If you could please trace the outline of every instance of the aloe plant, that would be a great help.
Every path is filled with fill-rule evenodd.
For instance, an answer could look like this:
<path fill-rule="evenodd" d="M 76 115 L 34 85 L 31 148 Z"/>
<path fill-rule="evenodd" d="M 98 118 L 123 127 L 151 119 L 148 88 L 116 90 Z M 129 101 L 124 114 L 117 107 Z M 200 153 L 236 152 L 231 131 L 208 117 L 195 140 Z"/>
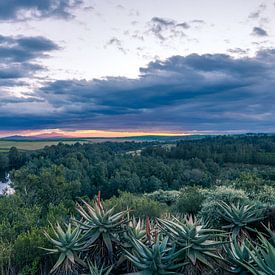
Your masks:
<path fill-rule="evenodd" d="M 244 275 L 248 274 L 248 271 L 247 266 L 252 266 L 254 261 L 250 254 L 249 245 L 251 244 L 246 240 L 240 243 L 235 239 L 232 240 L 231 240 L 230 244 L 224 247 L 224 250 L 227 256 L 227 260 L 226 258 L 225 260 L 229 266 L 229 268 L 224 268 L 231 273 Z"/>
<path fill-rule="evenodd" d="M 254 205 L 247 205 L 233 204 L 229 205 L 224 202 L 220 202 L 218 205 L 218 211 L 224 221 L 229 224 L 223 226 L 223 229 L 227 229 L 231 231 L 233 238 L 246 236 L 248 231 L 257 232 L 253 228 L 248 225 L 264 219 L 265 217 L 263 209 L 259 209 Z"/>
<path fill-rule="evenodd" d="M 260 234 L 260 244 L 257 248 L 250 250 L 250 254 L 254 261 L 255 265 L 256 266 L 250 266 L 249 270 L 254 274 L 257 275 L 261 275 L 266 274 L 271 275 L 275 275 L 275 247 L 266 239 Z"/>
<path fill-rule="evenodd" d="M 139 218 L 131 217 L 133 218 L 129 221 L 128 228 L 128 234 L 136 239 L 140 240 L 141 241 L 145 241 L 146 237 L 146 230 L 144 220 L 143 220 Z"/>
<path fill-rule="evenodd" d="M 79 225 L 74 228 L 72 227 L 71 222 L 65 226 L 68 227 L 64 230 L 58 223 L 56 227 L 52 227 L 52 231 L 54 236 L 50 236 L 47 232 L 44 233 L 47 238 L 52 244 L 54 248 L 42 248 L 50 253 L 48 254 L 58 254 L 59 258 L 50 272 L 52 273 L 58 270 L 62 271 L 68 274 L 72 273 L 77 270 L 78 266 L 85 266 L 85 263 L 79 257 L 80 252 L 85 251 L 85 243 L 81 241 L 81 231 Z"/>
<path fill-rule="evenodd" d="M 269 239 L 272 245 L 275 246 L 275 233 L 272 229 L 271 231 L 270 225 L 268 226 L 267 226 L 262 223 L 262 225 L 265 229 L 267 231 Z"/>
<path fill-rule="evenodd" d="M 92 263 L 91 261 L 88 261 L 88 263 L 89 273 L 85 275 L 109 275 L 112 270 L 113 266 L 107 267 L 106 268 L 103 264 L 100 268 L 96 263 Z"/>
<path fill-rule="evenodd" d="M 178 260 L 178 256 L 182 251 L 175 252 L 175 246 L 171 246 L 168 242 L 168 237 L 166 237 L 160 242 L 159 236 L 154 244 L 147 246 L 139 240 L 132 238 L 131 239 L 133 249 L 131 251 L 125 250 L 125 256 L 138 270 L 142 272 L 141 274 L 153 275 L 158 274 L 177 274 L 176 271 L 182 268 L 186 263 L 183 262 L 179 263 Z"/>
<path fill-rule="evenodd" d="M 229 257 L 227 262 L 231 263 L 231 267 L 230 272 L 240 274 L 268 275 L 275 275 L 275 247 L 261 234 L 259 234 L 259 243 L 255 247 L 255 243 L 247 239 L 240 244 L 235 238 L 231 244 L 231 248 L 226 248 L 225 251 Z"/>
<path fill-rule="evenodd" d="M 158 219 L 159 224 L 162 229 L 171 239 L 175 243 L 182 253 L 180 255 L 181 259 L 189 262 L 194 266 L 198 265 L 203 265 L 208 267 L 214 270 L 214 268 L 210 260 L 217 259 L 221 259 L 220 255 L 217 252 L 218 250 L 224 242 L 214 240 L 217 238 L 222 238 L 225 236 L 222 230 L 208 229 L 203 226 L 198 225 L 197 221 L 190 216 L 184 218 L 183 222 L 182 222 L 175 218 L 172 220 L 166 220 Z"/>
<path fill-rule="evenodd" d="M 114 254 L 114 246 L 119 243 L 119 234 L 124 231 L 123 226 L 127 221 L 127 210 L 122 212 L 116 213 L 114 215 L 114 208 L 106 211 L 98 200 L 93 207 L 83 200 L 83 206 L 77 203 L 77 210 L 80 214 L 82 218 L 81 220 L 75 220 L 75 222 L 79 224 L 81 228 L 84 233 L 84 237 L 83 237 L 86 242 L 86 247 L 92 252 L 95 257 L 102 258 L 106 256 L 105 252 L 107 248 L 108 259 L 112 261 Z"/>

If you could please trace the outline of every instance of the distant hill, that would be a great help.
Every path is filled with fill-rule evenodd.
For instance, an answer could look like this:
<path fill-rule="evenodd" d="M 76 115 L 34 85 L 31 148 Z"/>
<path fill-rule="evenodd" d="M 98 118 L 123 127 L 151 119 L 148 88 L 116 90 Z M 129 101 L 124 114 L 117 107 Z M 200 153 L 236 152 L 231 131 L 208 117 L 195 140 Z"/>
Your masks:
<path fill-rule="evenodd" d="M 181 136 L 183 135 L 175 136 L 146 135 L 140 136 L 116 137 L 82 137 L 78 138 L 66 135 L 63 135 L 59 133 L 52 132 L 52 133 L 43 134 L 32 136 L 16 135 L 0 138 L 0 140 L 5 141 L 64 141 L 79 141 L 86 142 L 84 141 L 98 142 L 102 142 L 107 141 L 112 142 L 136 141 L 143 142 L 149 141 L 148 142 L 158 141 L 163 142 L 173 142 L 181 140 L 196 140 L 213 137 L 217 136 L 221 136 L 223 135 L 189 135 Z M 268 134 L 264 133 L 247 133 L 243 134 L 228 134 L 223 136 L 230 136 L 236 138 L 244 136 L 273 136 L 273 133 Z"/>
<path fill-rule="evenodd" d="M 72 140 L 77 141 L 93 141 L 95 142 L 100 141 L 98 142 L 107 141 L 138 141 L 142 142 L 149 141 L 161 141 L 165 142 L 167 141 L 188 140 L 201 139 L 207 137 L 206 135 L 199 135 L 177 136 L 170 136 L 148 135 L 140 136 L 118 137 L 87 137 L 77 138 L 63 135 L 59 135 L 55 133 L 51 133 L 49 134 L 44 134 L 33 136 L 29 136 L 17 135 L 5 137 L 0 139 L 0 140 L 7 141 L 64 141 L 68 141 Z"/>

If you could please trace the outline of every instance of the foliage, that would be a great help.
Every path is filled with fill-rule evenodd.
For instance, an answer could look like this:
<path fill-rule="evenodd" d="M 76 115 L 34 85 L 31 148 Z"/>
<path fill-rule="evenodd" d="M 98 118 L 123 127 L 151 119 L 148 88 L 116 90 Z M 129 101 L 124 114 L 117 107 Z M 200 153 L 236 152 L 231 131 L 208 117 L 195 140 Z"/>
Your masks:
<path fill-rule="evenodd" d="M 9 273 L 11 269 L 12 259 L 12 250 L 13 248 L 11 243 L 0 241 L 0 274 L 9 274 Z"/>
<path fill-rule="evenodd" d="M 30 231 L 20 234 L 15 241 L 13 251 L 16 252 L 13 257 L 14 261 L 19 271 L 20 270 L 22 274 L 29 274 L 34 275 L 38 273 L 42 268 L 43 264 L 44 252 L 38 247 L 43 247 L 47 245 L 47 240 L 43 234 L 43 229 L 37 229 L 35 228 Z"/>
<path fill-rule="evenodd" d="M 80 222 L 80 216 L 74 206 L 79 197 L 88 200 L 94 198 L 98 190 L 102 191 L 105 209 L 115 207 L 116 212 L 131 210 L 128 218 L 133 221 L 123 223 L 114 236 L 117 241 L 112 243 L 115 255 L 112 273 L 133 271 L 120 262 L 122 248 L 129 247 L 129 242 L 124 236 L 135 235 L 147 246 L 149 245 L 144 221 L 138 227 L 138 216 L 144 220 L 147 216 L 151 217 L 152 233 L 167 234 L 159 229 L 154 217 L 171 217 L 171 211 L 179 212 L 175 205 L 181 206 L 184 212 L 196 213 L 200 206 L 202 196 L 190 191 L 197 188 L 205 199 L 202 203 L 202 207 L 197 216 L 214 229 L 227 224 L 216 210 L 219 202 L 231 203 L 245 205 L 250 202 L 261 208 L 268 206 L 268 218 L 263 222 L 267 227 L 270 223 L 271 234 L 273 234 L 275 223 L 274 197 L 275 179 L 275 142 L 274 135 L 241 135 L 239 136 L 220 136 L 194 140 L 190 137 L 178 142 L 167 140 L 161 143 L 155 142 L 111 142 L 67 145 L 60 143 L 55 146 L 49 146 L 37 151 L 21 151 L 13 148 L 0 154 L 0 182 L 9 171 L 16 192 L 13 196 L 0 195 L 0 273 L 5 274 L 32 274 L 39 268 L 39 272 L 48 274 L 50 269 L 57 260 L 56 255 L 41 256 L 42 250 L 37 250 L 36 246 L 45 239 L 39 232 L 47 227 L 49 221 L 54 224 L 69 223 L 72 215 Z M 100 268 L 109 265 L 106 261 L 104 265 L 93 257 L 93 249 L 103 241 L 101 237 L 88 250 L 77 255 L 87 263 L 89 259 Z M 255 234 L 250 234 L 252 244 L 257 248 L 262 245 Z M 263 230 L 263 234 L 273 243 L 267 230 Z M 259 222 L 255 222 L 255 228 L 265 229 Z M 23 246 L 29 250 L 30 254 L 23 252 Z M 177 204 L 177 197 L 180 192 L 181 197 Z M 108 257 L 100 257 L 104 263 Z M 132 213 L 136 216 L 135 221 L 131 218 Z M 89 272 L 87 266 L 82 272 Z M 204 270 L 200 269 L 196 271 L 202 274 Z M 81 237 L 85 233 L 81 229 Z M 50 237 L 54 233 L 49 230 Z M 37 256 L 31 260 L 33 254 Z M 49 269 L 42 270 L 43 266 Z M 182 189 L 186 192 L 177 191 Z M 135 154 L 130 152 L 140 152 Z"/>
<path fill-rule="evenodd" d="M 151 217 L 160 217 L 166 210 L 167 212 L 167 206 L 158 202 L 143 196 L 140 196 L 129 193 L 123 192 L 122 194 L 121 192 L 119 197 L 114 197 L 104 202 L 105 207 L 115 207 L 116 212 L 117 211 L 122 211 L 125 209 L 129 209 L 133 215 L 137 216 L 138 217 L 144 218 L 148 216 Z"/>
<path fill-rule="evenodd" d="M 75 208 L 73 203 L 73 209 L 67 202 L 66 206 L 63 202 L 57 205 L 51 203 L 50 205 L 49 203 L 47 214 L 47 222 L 52 223 L 60 222 L 64 221 L 64 217 L 68 217 L 67 219 L 69 220 L 70 215 L 71 216 L 76 213 Z"/>
<path fill-rule="evenodd" d="M 201 210 L 202 204 L 205 198 L 205 194 L 203 193 L 202 189 L 196 186 L 190 186 L 180 190 L 180 194 L 175 206 L 174 209 L 177 213 L 186 214 L 196 214 Z"/>
<path fill-rule="evenodd" d="M 275 206 L 275 187 L 270 186 L 266 185 L 262 185 L 264 186 L 261 186 L 261 189 L 254 193 L 254 199 L 260 202 L 271 206 Z"/>
<path fill-rule="evenodd" d="M 144 196 L 150 199 L 157 201 L 161 203 L 165 203 L 168 205 L 170 205 L 174 203 L 178 200 L 180 193 L 179 191 L 174 190 L 170 191 L 158 190 L 151 193 L 148 193 L 144 194 Z"/>

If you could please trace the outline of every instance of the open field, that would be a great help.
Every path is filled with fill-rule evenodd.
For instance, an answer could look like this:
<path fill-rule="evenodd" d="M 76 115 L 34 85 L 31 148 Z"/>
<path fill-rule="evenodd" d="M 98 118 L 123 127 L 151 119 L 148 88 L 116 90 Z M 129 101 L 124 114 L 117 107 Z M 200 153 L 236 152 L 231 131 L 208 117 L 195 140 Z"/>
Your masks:
<path fill-rule="evenodd" d="M 0 152 L 5 152 L 9 150 L 13 146 L 21 150 L 36 150 L 44 148 L 45 146 L 49 146 L 58 144 L 61 141 L 57 140 L 53 141 L 7 141 L 1 140 L 0 143 Z M 77 141 L 62 141 L 63 142 L 61 143 L 69 144 L 73 144 Z"/>

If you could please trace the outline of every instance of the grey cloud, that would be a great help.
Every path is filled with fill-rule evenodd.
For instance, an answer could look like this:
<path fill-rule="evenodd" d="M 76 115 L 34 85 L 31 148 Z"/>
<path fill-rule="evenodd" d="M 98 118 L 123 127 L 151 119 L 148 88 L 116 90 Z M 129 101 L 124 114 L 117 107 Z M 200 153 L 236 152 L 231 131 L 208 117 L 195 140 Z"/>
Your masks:
<path fill-rule="evenodd" d="M 262 4 L 259 5 L 256 11 L 250 13 L 248 17 L 250 19 L 259 19 L 266 8 L 266 5 L 262 3 Z"/>
<path fill-rule="evenodd" d="M 38 18 L 49 17 L 53 16 L 56 17 L 67 18 L 72 17 L 71 10 L 76 7 L 81 5 L 84 2 L 81 0 L 73 0 L 69 1 L 63 0 L 0 0 L 0 20 L 23 20 L 31 18 Z M 26 16 L 26 11 L 28 11 L 28 14 L 31 14 L 31 16 Z"/>
<path fill-rule="evenodd" d="M 123 46 L 123 42 L 119 39 L 116 37 L 111 38 L 107 43 L 106 42 L 105 48 L 109 46 L 113 46 L 115 47 L 124 54 L 128 53 L 127 52 L 127 51 Z"/>
<path fill-rule="evenodd" d="M 252 36 L 253 35 L 261 37 L 265 37 L 269 35 L 268 34 L 267 31 L 260 27 L 254 27 L 252 32 Z"/>
<path fill-rule="evenodd" d="M 23 37 L 1 36 L 0 34 L 0 61 L 21 62 L 29 61 L 37 58 L 46 57 L 45 53 L 51 51 L 59 49 L 58 45 L 52 41 L 43 37 Z"/>
<path fill-rule="evenodd" d="M 132 30 L 128 30 L 124 32 L 124 35 L 140 40 L 145 40 L 145 37 L 152 36 L 156 37 L 163 45 L 167 40 L 181 39 L 187 36 L 185 32 L 189 29 L 193 27 L 197 29 L 202 27 L 206 22 L 202 20 L 198 19 L 191 20 L 187 22 L 179 22 L 175 20 L 171 19 L 164 18 L 158 17 L 153 17 L 150 21 L 146 22 L 145 27 L 145 31 L 141 31 L 140 29 Z M 135 27 L 139 22 L 137 21 L 132 21 L 131 24 Z"/>
<path fill-rule="evenodd" d="M 247 55 L 249 53 L 249 49 L 233 48 L 235 49 L 229 49 L 227 50 L 229 53 L 243 55 Z"/>
<path fill-rule="evenodd" d="M 177 36 L 185 36 L 184 30 L 188 29 L 191 27 L 190 26 L 187 22 L 183 22 L 179 23 L 176 21 L 171 19 L 167 19 L 158 17 L 153 17 L 148 24 L 149 30 L 149 32 L 153 33 L 157 38 L 161 40 L 165 40 L 165 39 Z"/>
<path fill-rule="evenodd" d="M 22 37 L 4 36 L 0 35 L 0 95 L 3 101 L 3 94 L 6 94 L 8 89 L 9 90 L 20 87 L 28 87 L 30 82 L 26 79 L 36 79 L 36 73 L 43 70 L 47 69 L 38 63 L 38 59 L 45 58 L 50 51 L 58 50 L 59 48 L 55 43 L 50 40 L 43 37 Z"/>
<path fill-rule="evenodd" d="M 199 19 L 198 19 L 191 20 L 191 23 L 201 24 L 205 24 L 207 23 L 203 20 Z"/>
<path fill-rule="evenodd" d="M 119 4 L 120 5 L 116 5 L 116 8 L 120 10 L 125 10 L 125 7 Z"/>

